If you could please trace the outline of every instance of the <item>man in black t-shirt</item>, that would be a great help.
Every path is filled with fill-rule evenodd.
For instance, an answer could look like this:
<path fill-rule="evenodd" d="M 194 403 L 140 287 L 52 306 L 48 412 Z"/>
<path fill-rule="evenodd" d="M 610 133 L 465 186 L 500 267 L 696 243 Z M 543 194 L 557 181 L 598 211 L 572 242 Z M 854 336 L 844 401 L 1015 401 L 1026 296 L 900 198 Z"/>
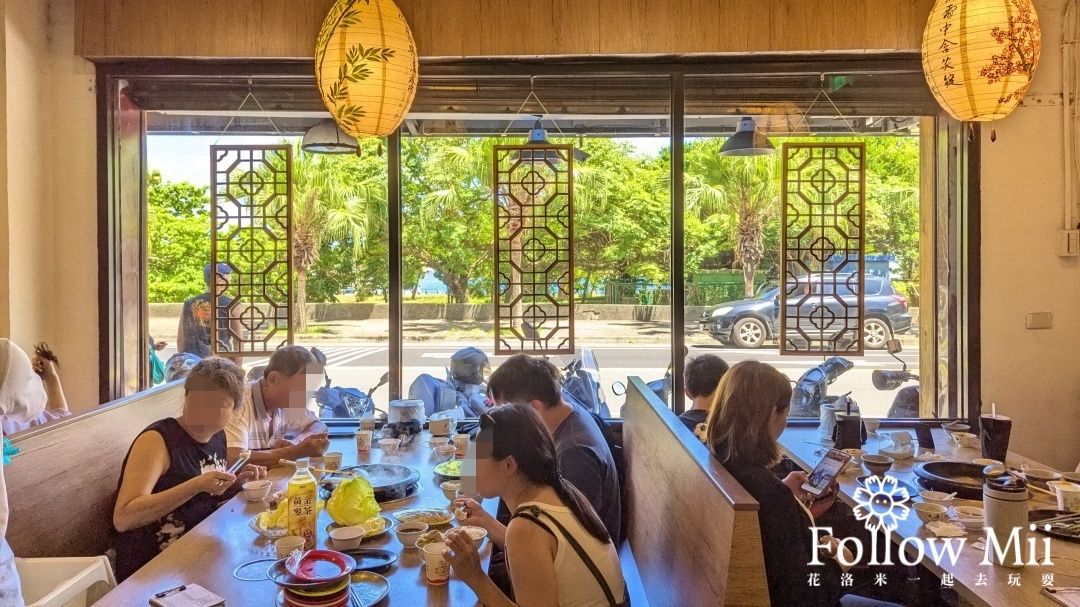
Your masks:
<path fill-rule="evenodd" d="M 177 353 L 189 353 L 204 359 L 212 355 L 211 338 L 211 298 L 210 291 L 213 290 L 217 299 L 217 339 L 227 349 L 231 349 L 231 334 L 242 335 L 240 322 L 235 313 L 230 314 L 229 307 L 234 300 L 224 295 L 229 286 L 229 276 L 233 270 L 227 264 L 207 264 L 204 269 L 204 279 L 207 286 L 207 292 L 188 299 L 184 302 L 179 323 L 177 341 Z M 230 357 L 237 365 L 242 364 L 240 359 Z"/>
<path fill-rule="evenodd" d="M 728 364 L 716 355 L 706 354 L 690 360 L 686 365 L 684 372 L 684 383 L 686 396 L 693 401 L 693 406 L 678 417 L 693 433 L 699 424 L 705 424 L 712 402 L 712 397 L 721 378 L 728 369 Z"/>

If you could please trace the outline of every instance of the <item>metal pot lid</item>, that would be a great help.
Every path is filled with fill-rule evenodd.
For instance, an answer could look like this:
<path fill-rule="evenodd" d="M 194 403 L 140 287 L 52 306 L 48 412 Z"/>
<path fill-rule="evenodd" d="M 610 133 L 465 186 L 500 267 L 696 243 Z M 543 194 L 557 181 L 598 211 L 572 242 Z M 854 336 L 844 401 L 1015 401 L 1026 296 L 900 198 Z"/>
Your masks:
<path fill-rule="evenodd" d="M 354 471 L 368 480 L 376 491 L 404 487 L 417 483 L 420 479 L 420 474 L 418 470 L 403 465 L 375 463 L 352 466 L 344 469 Z"/>

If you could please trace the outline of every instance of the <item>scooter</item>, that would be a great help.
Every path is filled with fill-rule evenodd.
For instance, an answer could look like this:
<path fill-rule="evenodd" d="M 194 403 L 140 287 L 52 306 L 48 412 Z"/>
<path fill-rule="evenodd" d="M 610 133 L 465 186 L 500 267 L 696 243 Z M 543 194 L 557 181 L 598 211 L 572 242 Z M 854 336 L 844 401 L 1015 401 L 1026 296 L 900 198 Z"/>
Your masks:
<path fill-rule="evenodd" d="M 446 369 L 446 379 L 438 379 L 429 374 L 420 374 L 409 387 L 408 398 L 423 401 L 425 405 L 425 414 L 429 417 L 435 413 L 461 407 L 465 412 L 467 417 L 478 417 L 485 412 L 490 403 L 487 397 L 487 377 L 490 372 L 490 366 L 486 354 L 474 347 L 468 347 L 454 353 L 451 357 L 450 367 Z"/>
<path fill-rule="evenodd" d="M 601 383 L 598 363 L 590 348 L 584 347 L 577 347 L 575 358 L 561 369 L 562 379 L 561 383 L 563 399 L 569 403 L 576 404 L 604 418 L 610 417 L 610 412 Z"/>
<path fill-rule="evenodd" d="M 899 340 L 893 340 L 887 341 L 887 350 L 902 366 L 902 370 L 898 371 L 882 370 L 874 370 L 872 374 L 872 382 L 877 390 L 895 390 L 909 381 L 919 382 L 919 376 L 908 371 L 906 362 L 900 359 L 898 354 L 902 352 L 902 346 Z M 917 384 L 900 389 L 893 401 L 888 412 L 887 418 L 918 418 L 920 405 L 920 388 Z"/>
<path fill-rule="evenodd" d="M 828 359 L 803 373 L 797 381 L 792 393 L 790 417 L 820 417 L 820 405 L 834 403 L 838 397 L 829 397 L 826 389 L 841 375 L 854 367 L 853 363 L 842 357 L 836 356 Z"/>

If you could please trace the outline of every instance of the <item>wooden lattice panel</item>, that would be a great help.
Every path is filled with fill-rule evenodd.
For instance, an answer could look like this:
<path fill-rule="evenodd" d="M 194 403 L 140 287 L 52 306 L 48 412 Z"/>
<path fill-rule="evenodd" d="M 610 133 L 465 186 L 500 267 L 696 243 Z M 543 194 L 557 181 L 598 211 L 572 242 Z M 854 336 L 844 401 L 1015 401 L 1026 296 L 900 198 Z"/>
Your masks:
<path fill-rule="evenodd" d="M 573 148 L 569 145 L 494 146 L 495 278 L 495 354 L 572 354 L 574 350 L 573 299 Z"/>
<path fill-rule="evenodd" d="M 862 336 L 864 288 L 865 145 L 854 143 L 784 143 L 782 150 L 782 189 L 783 211 L 782 256 L 784 263 L 784 282 L 779 301 L 781 354 L 838 354 L 861 355 L 864 349 Z"/>
<path fill-rule="evenodd" d="M 212 193 L 212 263 L 229 265 L 228 285 L 220 298 L 211 298 L 213 318 L 220 319 L 211 325 L 214 355 L 243 354 L 270 354 L 283 345 L 292 344 L 293 276 L 291 258 L 292 190 L 291 185 L 292 147 L 287 145 L 240 146 L 232 145 L 212 145 L 211 151 Z"/>

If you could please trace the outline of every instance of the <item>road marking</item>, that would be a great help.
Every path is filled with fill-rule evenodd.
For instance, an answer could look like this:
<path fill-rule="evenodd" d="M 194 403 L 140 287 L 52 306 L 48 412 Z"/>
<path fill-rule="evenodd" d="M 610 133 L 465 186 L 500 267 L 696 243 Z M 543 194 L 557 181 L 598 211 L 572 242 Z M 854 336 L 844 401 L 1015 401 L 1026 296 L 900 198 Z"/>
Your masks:
<path fill-rule="evenodd" d="M 354 352 L 343 356 L 333 363 L 328 363 L 327 368 L 343 368 L 349 366 L 349 364 L 367 356 L 385 351 L 388 348 L 370 348 L 372 349 L 362 350 L 359 352 Z"/>

